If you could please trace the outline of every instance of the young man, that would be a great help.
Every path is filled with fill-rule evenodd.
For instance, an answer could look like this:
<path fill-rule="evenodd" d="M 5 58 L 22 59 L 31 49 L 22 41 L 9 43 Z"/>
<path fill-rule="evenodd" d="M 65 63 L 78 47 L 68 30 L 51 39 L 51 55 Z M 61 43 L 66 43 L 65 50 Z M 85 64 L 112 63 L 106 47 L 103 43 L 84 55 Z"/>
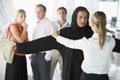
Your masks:
<path fill-rule="evenodd" d="M 67 15 L 67 11 L 65 7 L 59 7 L 57 10 L 58 20 L 57 20 L 54 22 L 57 29 L 57 31 L 58 31 L 66 27 L 69 27 L 70 25 L 67 21 L 66 17 Z M 55 67 L 56 69 L 57 62 L 59 62 L 60 68 L 60 77 L 62 77 L 62 64 L 63 62 L 62 57 L 59 51 L 57 50 L 55 50 L 52 56 L 51 65 L 51 69 L 50 76 L 51 74 L 50 79 L 52 80 L 53 78 Z M 61 80 L 61 79 L 60 78 L 60 80 Z"/>
<path fill-rule="evenodd" d="M 49 58 L 49 55 L 46 59 L 45 56 L 46 55 L 48 55 L 52 53 L 52 50 L 48 51 L 45 51 L 37 53 L 34 54 L 31 58 L 31 65 L 32 67 L 34 80 L 50 80 L 50 61 L 51 55 Z M 36 12 L 36 16 L 38 19 L 38 21 L 35 28 L 34 27 L 33 36 L 33 40 L 35 39 L 44 37 L 49 35 L 56 31 L 56 27 L 55 27 L 53 22 L 51 22 L 48 18 L 44 17 L 46 16 L 46 7 L 44 5 L 40 4 L 38 4 L 38 6 L 37 4 L 35 8 Z"/>

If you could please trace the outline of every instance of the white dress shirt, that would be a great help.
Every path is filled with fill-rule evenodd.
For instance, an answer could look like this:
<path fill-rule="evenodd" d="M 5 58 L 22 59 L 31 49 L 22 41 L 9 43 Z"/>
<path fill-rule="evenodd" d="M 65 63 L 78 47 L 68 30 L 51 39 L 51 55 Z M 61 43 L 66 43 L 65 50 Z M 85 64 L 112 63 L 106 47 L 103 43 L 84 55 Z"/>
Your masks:
<path fill-rule="evenodd" d="M 98 34 L 96 33 L 94 33 L 92 37 L 92 38 L 87 39 L 87 38 L 84 37 L 84 38 L 77 40 L 72 40 L 59 36 L 56 38 L 59 43 L 63 44 L 68 47 L 71 48 L 78 49 L 82 49 L 84 53 L 84 59 L 82 65 L 82 70 L 87 73 L 102 74 L 107 74 L 109 69 L 111 56 L 112 51 L 115 45 L 115 40 L 111 37 L 109 37 L 107 36 L 105 43 L 102 49 L 101 49 L 99 45 Z"/>
<path fill-rule="evenodd" d="M 53 22 L 52 22 L 47 18 L 46 17 L 42 19 L 43 20 L 38 21 L 36 27 L 34 28 L 33 35 L 33 40 L 39 38 L 45 37 L 52 34 L 57 31 L 57 30 Z M 45 52 L 48 53 L 44 56 L 51 54 L 52 52 L 52 50 L 48 51 Z M 50 59 L 51 61 L 51 56 L 47 56 L 47 58 L 44 58 L 49 61 Z"/>
<path fill-rule="evenodd" d="M 57 30 L 58 31 L 66 27 L 70 27 L 70 25 L 67 21 L 62 25 L 64 26 L 60 26 L 60 24 L 59 24 L 57 19 L 54 23 Z M 51 53 L 46 55 L 45 56 L 46 61 L 48 57 L 48 59 L 52 57 L 53 53 L 57 53 L 58 52 L 59 54 L 58 50 L 53 49 L 55 50 Z"/>
<path fill-rule="evenodd" d="M 70 27 L 70 25 L 67 21 L 67 19 L 65 23 L 61 26 L 60 25 L 57 19 L 55 22 L 54 22 L 57 29 L 57 31 L 58 31 L 66 27 Z"/>

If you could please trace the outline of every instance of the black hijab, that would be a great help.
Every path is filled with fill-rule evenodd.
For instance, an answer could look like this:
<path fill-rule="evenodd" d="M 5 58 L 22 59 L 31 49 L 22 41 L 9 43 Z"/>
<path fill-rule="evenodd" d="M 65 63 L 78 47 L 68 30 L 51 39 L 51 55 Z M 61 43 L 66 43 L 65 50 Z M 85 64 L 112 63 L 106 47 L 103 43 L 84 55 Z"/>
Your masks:
<path fill-rule="evenodd" d="M 71 22 L 71 26 L 66 28 L 64 28 L 61 30 L 60 31 L 60 35 L 67 38 L 72 39 L 82 39 L 80 38 L 84 37 L 88 38 L 92 36 L 93 32 L 90 27 L 89 24 L 88 20 L 87 22 L 87 24 L 83 27 L 79 27 L 77 23 L 77 15 L 79 11 L 86 11 L 88 14 L 88 18 L 89 20 L 89 14 L 88 10 L 84 7 L 80 6 L 81 7 L 77 7 L 73 13 Z"/>

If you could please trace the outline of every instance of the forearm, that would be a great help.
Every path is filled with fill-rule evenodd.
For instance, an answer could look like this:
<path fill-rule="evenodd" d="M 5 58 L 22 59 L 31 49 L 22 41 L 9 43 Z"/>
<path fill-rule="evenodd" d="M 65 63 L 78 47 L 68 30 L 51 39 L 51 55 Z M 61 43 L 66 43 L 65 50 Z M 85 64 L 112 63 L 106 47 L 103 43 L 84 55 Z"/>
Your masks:
<path fill-rule="evenodd" d="M 25 54 L 28 54 L 37 53 L 41 51 L 45 51 L 53 49 L 55 49 L 54 41 L 55 43 L 54 38 L 51 37 L 53 36 L 46 36 L 48 37 L 41 38 L 31 41 L 23 43 L 18 43 L 16 44 L 17 48 L 17 52 Z"/>
<path fill-rule="evenodd" d="M 24 43 L 24 41 L 26 38 L 27 33 L 26 30 L 23 30 L 23 31 L 20 37 L 22 43 L 23 41 Z"/>

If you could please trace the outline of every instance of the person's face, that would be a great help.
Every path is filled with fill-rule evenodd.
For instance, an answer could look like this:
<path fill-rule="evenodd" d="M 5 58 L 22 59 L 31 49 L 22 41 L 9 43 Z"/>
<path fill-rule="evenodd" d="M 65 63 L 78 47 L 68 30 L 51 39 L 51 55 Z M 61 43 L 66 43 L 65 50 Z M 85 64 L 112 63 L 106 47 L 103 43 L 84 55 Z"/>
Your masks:
<path fill-rule="evenodd" d="M 79 27 L 84 27 L 87 23 L 88 19 L 88 15 L 86 11 L 79 11 L 77 15 L 77 23 Z"/>
<path fill-rule="evenodd" d="M 62 20 L 60 19 L 66 19 L 67 12 L 66 14 L 65 10 L 61 9 L 60 10 L 59 9 L 57 13 L 58 15 L 58 19 Z"/>
<path fill-rule="evenodd" d="M 40 20 L 44 18 L 46 13 L 43 7 L 37 7 L 35 8 L 36 12 L 36 17 Z"/>
<path fill-rule="evenodd" d="M 94 22 L 94 21 L 91 20 L 91 27 L 92 31 L 98 33 L 98 29 Z"/>
<path fill-rule="evenodd" d="M 17 22 L 21 23 L 21 25 L 24 21 L 25 23 L 26 15 L 25 13 L 19 13 L 16 18 Z"/>

